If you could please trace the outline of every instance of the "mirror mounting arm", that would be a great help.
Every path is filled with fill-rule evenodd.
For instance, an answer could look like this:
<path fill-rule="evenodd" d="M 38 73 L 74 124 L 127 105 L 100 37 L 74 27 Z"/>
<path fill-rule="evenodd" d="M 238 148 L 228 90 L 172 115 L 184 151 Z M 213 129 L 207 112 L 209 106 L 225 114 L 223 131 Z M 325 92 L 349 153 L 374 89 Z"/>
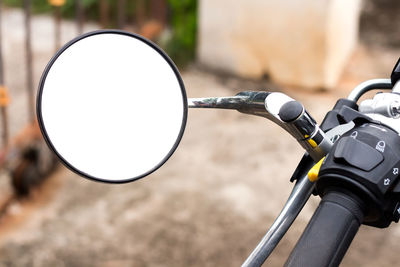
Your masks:
<path fill-rule="evenodd" d="M 255 115 L 267 118 L 282 126 L 280 121 L 278 120 L 267 111 L 265 107 L 265 98 L 271 93 L 262 91 L 258 92 L 250 91 L 239 92 L 236 96 L 222 97 L 194 98 L 188 98 L 188 108 L 204 108 L 227 109 L 233 109 L 246 114 Z"/>

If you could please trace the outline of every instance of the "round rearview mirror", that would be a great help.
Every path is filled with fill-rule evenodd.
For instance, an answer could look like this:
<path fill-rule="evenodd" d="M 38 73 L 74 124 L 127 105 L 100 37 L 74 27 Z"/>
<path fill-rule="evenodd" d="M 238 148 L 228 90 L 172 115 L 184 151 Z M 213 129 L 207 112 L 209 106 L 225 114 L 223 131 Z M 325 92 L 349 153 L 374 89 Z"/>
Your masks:
<path fill-rule="evenodd" d="M 172 155 L 182 138 L 187 118 L 187 100 L 183 82 L 176 67 L 169 57 L 153 43 L 137 35 L 121 31 L 111 30 L 103 30 L 89 33 L 74 39 L 61 48 L 48 64 L 41 78 L 37 99 L 37 115 L 42 133 L 49 146 L 69 169 L 85 177 L 99 181 L 118 183 L 132 181 L 143 177 L 158 169 Z"/>

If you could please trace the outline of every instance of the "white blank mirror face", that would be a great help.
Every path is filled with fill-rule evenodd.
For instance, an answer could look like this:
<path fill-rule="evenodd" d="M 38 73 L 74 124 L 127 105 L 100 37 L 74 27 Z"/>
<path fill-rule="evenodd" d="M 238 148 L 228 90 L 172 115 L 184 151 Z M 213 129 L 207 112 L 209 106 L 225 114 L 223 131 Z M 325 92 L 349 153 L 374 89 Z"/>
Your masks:
<path fill-rule="evenodd" d="M 161 50 L 142 38 L 127 33 L 112 31 L 102 31 L 89 34 L 66 45 L 52 60 L 47 67 L 40 83 L 37 107 L 39 122 L 46 141 L 67 167 L 80 174 L 92 179 L 109 182 L 128 182 L 142 177 L 152 172 L 163 164 L 173 153 L 182 136 L 186 121 L 187 111 L 187 102 L 183 83 L 176 68 L 172 62 Z"/>

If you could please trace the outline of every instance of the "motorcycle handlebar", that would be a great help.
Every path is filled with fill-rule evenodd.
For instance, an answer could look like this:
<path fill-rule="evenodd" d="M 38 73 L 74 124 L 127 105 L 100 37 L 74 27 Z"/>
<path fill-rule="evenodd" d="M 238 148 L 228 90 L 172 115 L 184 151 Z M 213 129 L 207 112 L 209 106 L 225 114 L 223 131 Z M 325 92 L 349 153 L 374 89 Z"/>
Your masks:
<path fill-rule="evenodd" d="M 286 263 L 286 266 L 335 266 L 339 264 L 348 248 L 363 220 L 363 205 L 356 198 L 342 192 L 335 191 L 325 195 L 320 205 Z M 235 96 L 227 97 L 193 98 L 188 98 L 188 108 L 212 108 L 235 109 L 243 113 L 261 116 L 273 121 L 293 135 L 291 129 L 288 128 L 287 123 L 277 118 L 276 114 L 272 114 L 266 107 L 265 99 L 272 94 L 268 92 L 241 92 Z M 260 266 L 275 246 L 292 222 L 294 220 L 289 220 L 290 222 L 281 230 L 282 223 L 279 223 L 275 226 L 281 229 L 279 236 L 275 233 L 270 236 L 268 235 L 275 230 L 273 225 L 265 237 L 243 266 Z M 393 87 L 390 79 L 373 79 L 365 82 L 356 87 L 347 98 L 352 101 L 357 102 L 363 94 L 370 90 L 377 89 L 390 89 Z M 290 210 L 301 202 L 296 203 L 288 202 L 284 209 Z M 287 214 L 283 211 L 282 216 L 278 222 L 288 222 Z M 345 124 L 338 132 L 346 131 L 354 126 Z M 304 191 L 306 187 L 299 190 Z M 336 135 L 331 135 L 330 139 Z"/>
<path fill-rule="evenodd" d="M 354 196 L 346 192 L 333 190 L 325 194 L 321 202 L 285 264 L 286 267 L 295 267 L 305 266 L 309 267 L 332 266 L 338 266 L 350 245 L 362 222 L 364 217 L 364 203 Z"/>

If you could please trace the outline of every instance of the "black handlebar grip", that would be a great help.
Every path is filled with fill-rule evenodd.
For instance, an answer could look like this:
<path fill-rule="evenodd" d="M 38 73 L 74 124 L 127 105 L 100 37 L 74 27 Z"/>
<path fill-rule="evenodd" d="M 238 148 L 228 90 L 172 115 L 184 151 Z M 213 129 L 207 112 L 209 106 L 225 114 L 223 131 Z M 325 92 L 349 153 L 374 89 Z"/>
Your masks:
<path fill-rule="evenodd" d="M 364 205 L 358 198 L 346 193 L 338 191 L 330 191 L 325 195 L 292 252 L 285 264 L 288 267 L 307 267 L 338 266 L 340 263 L 357 232 L 364 217 Z"/>

